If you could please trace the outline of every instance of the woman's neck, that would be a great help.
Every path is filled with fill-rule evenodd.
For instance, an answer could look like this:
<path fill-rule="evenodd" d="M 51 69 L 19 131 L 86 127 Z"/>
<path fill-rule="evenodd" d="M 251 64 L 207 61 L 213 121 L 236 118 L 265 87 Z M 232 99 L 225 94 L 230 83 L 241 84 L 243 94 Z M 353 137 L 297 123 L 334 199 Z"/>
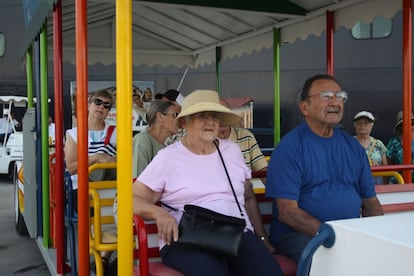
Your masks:
<path fill-rule="evenodd" d="M 169 132 L 167 132 L 161 128 L 155 126 L 152 126 L 148 127 L 147 131 L 155 140 L 161 144 L 163 144 L 167 138 L 171 135 Z"/>
<path fill-rule="evenodd" d="M 187 135 L 188 136 L 184 136 L 181 140 L 183 144 L 187 149 L 196 154 L 201 155 L 208 155 L 216 151 L 217 150 L 213 142 L 211 141 L 207 141 L 192 139 Z"/>
<path fill-rule="evenodd" d="M 90 119 L 88 119 L 88 129 L 91 130 L 101 130 L 105 129 L 105 122 L 103 121 L 98 121 Z"/>

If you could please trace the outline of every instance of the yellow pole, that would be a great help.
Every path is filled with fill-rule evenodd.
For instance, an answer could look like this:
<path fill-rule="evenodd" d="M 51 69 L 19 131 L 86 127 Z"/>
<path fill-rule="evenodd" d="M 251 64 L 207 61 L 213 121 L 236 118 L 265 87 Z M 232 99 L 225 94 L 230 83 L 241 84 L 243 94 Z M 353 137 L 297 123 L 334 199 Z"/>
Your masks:
<path fill-rule="evenodd" d="M 117 175 L 118 209 L 118 233 L 123 233 L 118 235 L 118 275 L 132 275 L 132 252 L 133 248 L 132 213 L 132 4 L 131 0 L 116 0 L 116 89 L 117 97 L 116 101 L 117 119 Z"/>

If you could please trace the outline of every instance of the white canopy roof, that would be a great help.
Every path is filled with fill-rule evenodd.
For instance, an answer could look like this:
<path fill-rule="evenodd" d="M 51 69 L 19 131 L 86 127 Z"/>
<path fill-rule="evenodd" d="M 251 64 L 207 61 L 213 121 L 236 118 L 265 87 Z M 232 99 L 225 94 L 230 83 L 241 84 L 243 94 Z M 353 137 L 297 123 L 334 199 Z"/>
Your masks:
<path fill-rule="evenodd" d="M 305 39 L 310 35 L 320 36 L 326 29 L 326 10 L 335 11 L 334 22 L 335 30 L 343 26 L 350 28 L 359 20 L 370 22 L 376 15 L 391 18 L 402 8 L 402 0 L 278 0 L 269 5 L 268 1 L 221 1 L 203 0 L 197 1 L 175 0 L 133 0 L 133 64 L 158 65 L 166 66 L 173 65 L 180 67 L 185 66 L 197 67 L 201 65 L 214 63 L 216 54 L 216 47 L 221 47 L 221 59 L 227 59 L 272 47 L 273 43 L 273 28 L 281 28 L 281 41 L 293 42 L 297 39 Z M 88 42 L 89 46 L 88 59 L 89 64 L 101 63 L 108 64 L 115 62 L 115 0 L 88 0 Z M 66 0 L 62 2 L 63 12 L 63 60 L 75 63 L 75 0 Z M 48 19 L 49 42 L 52 46 L 52 20 Z"/>

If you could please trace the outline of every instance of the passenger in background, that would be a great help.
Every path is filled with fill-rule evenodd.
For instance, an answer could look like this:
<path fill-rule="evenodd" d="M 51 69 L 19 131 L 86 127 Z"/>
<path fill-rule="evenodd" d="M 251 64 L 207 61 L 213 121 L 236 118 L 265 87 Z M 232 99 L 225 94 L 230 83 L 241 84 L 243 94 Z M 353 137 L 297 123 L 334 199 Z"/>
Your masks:
<path fill-rule="evenodd" d="M 146 130 L 134 136 L 133 141 L 133 177 L 137 177 L 148 164 L 152 160 L 159 150 L 165 147 L 164 142 L 167 138 L 177 132 L 177 128 L 174 122 L 179 113 L 179 107 L 172 102 L 156 100 L 153 100 L 147 113 L 148 126 Z"/>
<path fill-rule="evenodd" d="M 354 125 L 356 132 L 356 136 L 354 136 L 365 150 L 366 153 L 371 166 L 383 165 L 387 165 L 387 159 L 386 155 L 387 149 L 381 140 L 375 138 L 371 136 L 371 134 L 374 124 L 375 119 L 372 113 L 366 111 L 362 111 L 357 113 L 354 117 Z M 374 177 L 375 184 L 382 184 L 387 182 L 388 178 L 378 177 Z"/>
<path fill-rule="evenodd" d="M 106 123 L 105 120 L 113 104 L 113 99 L 108 90 L 100 90 L 93 93 L 89 96 L 88 103 L 88 166 L 98 163 L 109 163 L 116 162 L 116 132 L 115 127 Z M 77 142 L 77 127 L 70 129 L 66 131 L 66 141 L 64 147 L 65 160 L 66 164 L 66 169 L 70 172 L 71 176 L 73 190 L 72 195 L 73 201 L 72 204 L 76 212 L 78 203 L 77 204 L 78 177 L 77 173 L 78 167 Z M 112 174 L 113 170 L 96 170 L 93 175 L 89 175 L 89 178 L 95 180 L 112 179 L 116 176 Z M 102 254 L 104 268 L 106 271 L 112 251 L 104 251 Z"/>
<path fill-rule="evenodd" d="M 233 126 L 226 126 L 224 127 L 220 127 L 219 134 L 219 138 L 226 139 L 233 141 L 238 144 L 243 154 L 246 165 L 253 171 L 266 171 L 268 165 L 263 153 L 262 153 L 255 137 L 248 129 L 244 128 L 237 128 Z"/>
<path fill-rule="evenodd" d="M 173 89 L 169 89 L 163 94 L 162 99 L 163 100 L 172 102 L 178 106 L 180 111 L 181 111 L 181 106 L 184 99 L 184 96 L 178 91 Z M 184 136 L 185 136 L 185 130 L 181 128 L 179 128 L 177 132 L 173 135 L 168 137 L 164 143 L 165 145 L 169 145 L 180 139 Z"/>
<path fill-rule="evenodd" d="M 398 164 L 403 164 L 403 147 L 402 132 L 403 112 L 399 111 L 397 115 L 397 122 L 394 128 L 395 136 L 391 138 L 387 144 L 387 160 L 389 165 Z M 414 139 L 414 115 L 411 114 L 412 135 L 412 139 Z M 390 184 L 394 184 L 398 183 L 395 177 L 390 177 L 389 182 Z M 412 143 L 412 151 L 414 151 L 414 140 Z M 412 178 L 414 181 L 414 171 L 412 171 Z M 412 154 L 412 160 L 414 164 L 414 154 Z"/>
<path fill-rule="evenodd" d="M 160 93 L 156 93 L 154 97 L 155 100 L 161 100 L 164 95 L 165 94 Z"/>
<path fill-rule="evenodd" d="M 148 87 L 144 89 L 142 97 L 143 102 L 151 102 L 153 99 L 153 94 L 151 88 Z"/>
<path fill-rule="evenodd" d="M 173 102 L 177 104 L 181 107 L 182 103 L 184 99 L 184 97 L 179 91 L 172 89 L 168 89 L 163 95 L 161 99 Z"/>
<path fill-rule="evenodd" d="M 48 130 L 49 142 L 49 146 L 54 146 L 55 144 L 55 122 L 54 124 L 52 116 L 48 116 Z"/>
<path fill-rule="evenodd" d="M 142 95 L 142 99 L 144 106 L 145 109 L 148 110 L 150 104 L 153 99 L 153 93 L 151 89 L 152 88 L 146 87 L 148 88 L 145 88 Z"/>
<path fill-rule="evenodd" d="M 90 94 L 88 102 L 88 153 L 89 157 L 88 162 L 88 166 L 98 163 L 107 163 L 116 162 L 116 129 L 107 125 L 105 120 L 113 104 L 111 94 L 106 90 L 100 90 Z M 72 183 L 74 192 L 74 207 L 77 208 L 77 190 L 78 186 L 77 175 L 78 164 L 77 147 L 77 127 L 75 127 L 66 131 L 66 140 L 64 148 L 66 168 L 71 174 Z"/>
<path fill-rule="evenodd" d="M 240 121 L 241 117 L 219 103 L 218 92 L 206 90 L 196 90 L 186 97 L 183 103 L 182 111 L 175 121 L 177 127 L 185 129 L 187 134 L 180 140 L 159 151 L 151 162 L 138 177 L 133 186 L 134 212 L 145 219 L 154 220 L 157 224 L 160 242 L 160 251 L 163 262 L 186 275 L 262 275 L 283 275 L 276 260 L 267 250 L 258 236 L 253 233 L 253 229 L 250 219 L 252 214 L 245 200 L 245 190 L 251 175 L 250 171 L 246 166 L 239 148 L 235 143 L 217 137 L 220 126 L 233 125 Z M 236 203 L 218 151 L 221 153 L 236 195 L 243 213 L 246 224 L 237 256 L 232 257 L 202 249 L 194 249 L 177 246 L 174 242 L 179 236 L 178 224 L 185 204 L 194 204 L 228 216 L 242 217 Z M 158 201 L 163 203 L 179 210 L 178 212 L 159 206 Z"/>
<path fill-rule="evenodd" d="M 242 128 L 236 128 L 233 126 L 222 126 L 219 130 L 218 137 L 222 139 L 227 139 L 232 141 L 236 143 L 240 147 L 246 166 L 254 172 L 266 171 L 268 165 L 266 160 L 254 136 L 248 129 Z M 269 237 L 260 218 L 258 221 L 253 222 L 253 219 L 251 219 L 254 227 L 255 234 L 259 236 L 271 254 L 277 253 L 274 247 L 270 242 Z M 253 206 L 250 208 L 257 208 L 257 212 L 260 214 L 260 211 L 257 204 L 256 197 L 253 190 L 252 182 L 249 187 L 251 187 L 244 192 L 253 199 L 248 201 Z M 265 183 L 265 177 L 261 180 Z M 256 217 L 261 218 L 260 216 Z"/>
<path fill-rule="evenodd" d="M 331 75 L 316 75 L 307 79 L 302 89 L 299 107 L 306 121 L 286 134 L 272 153 L 267 174 L 266 189 L 266 196 L 274 199 L 272 221 L 270 231 L 272 245 L 276 246 L 279 253 L 287 256 L 298 262 L 304 248 L 313 237 L 317 235 L 322 223 L 332 220 L 363 217 L 368 216 L 383 215 L 383 210 L 376 195 L 374 182 L 366 153 L 355 138 L 335 126 L 342 120 L 344 107 L 348 94 L 342 89 L 337 81 Z"/>
<path fill-rule="evenodd" d="M 144 105 L 142 99 L 141 100 L 142 95 L 142 91 L 138 88 L 134 86 L 133 89 L 133 104 L 132 108 L 133 116 L 133 135 L 135 135 L 145 129 L 147 125 L 146 114 L 147 110 L 144 107 Z"/>

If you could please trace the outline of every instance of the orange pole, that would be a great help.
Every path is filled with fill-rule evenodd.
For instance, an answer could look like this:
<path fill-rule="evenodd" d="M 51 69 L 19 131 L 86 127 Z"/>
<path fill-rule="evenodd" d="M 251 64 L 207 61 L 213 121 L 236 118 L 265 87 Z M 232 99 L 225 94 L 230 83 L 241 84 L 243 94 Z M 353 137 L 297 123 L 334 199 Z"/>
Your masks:
<path fill-rule="evenodd" d="M 77 126 L 78 130 L 77 134 L 78 156 L 78 249 L 79 271 L 80 276 L 88 276 L 90 271 L 89 264 L 89 222 L 88 185 L 88 130 L 87 113 L 88 107 L 87 103 L 88 91 L 88 76 L 87 63 L 88 59 L 87 52 L 87 1 L 83 0 L 76 0 L 75 4 L 76 26 L 76 93 L 77 115 Z"/>
<path fill-rule="evenodd" d="M 412 78 L 411 80 L 412 72 L 412 0 L 404 0 L 403 3 L 403 98 L 402 96 L 403 102 L 402 104 L 403 108 L 403 122 L 402 126 L 403 132 L 403 164 L 412 164 L 412 137 L 411 124 L 412 102 Z M 412 175 L 410 171 L 404 171 L 403 176 L 406 183 L 412 183 Z"/>

